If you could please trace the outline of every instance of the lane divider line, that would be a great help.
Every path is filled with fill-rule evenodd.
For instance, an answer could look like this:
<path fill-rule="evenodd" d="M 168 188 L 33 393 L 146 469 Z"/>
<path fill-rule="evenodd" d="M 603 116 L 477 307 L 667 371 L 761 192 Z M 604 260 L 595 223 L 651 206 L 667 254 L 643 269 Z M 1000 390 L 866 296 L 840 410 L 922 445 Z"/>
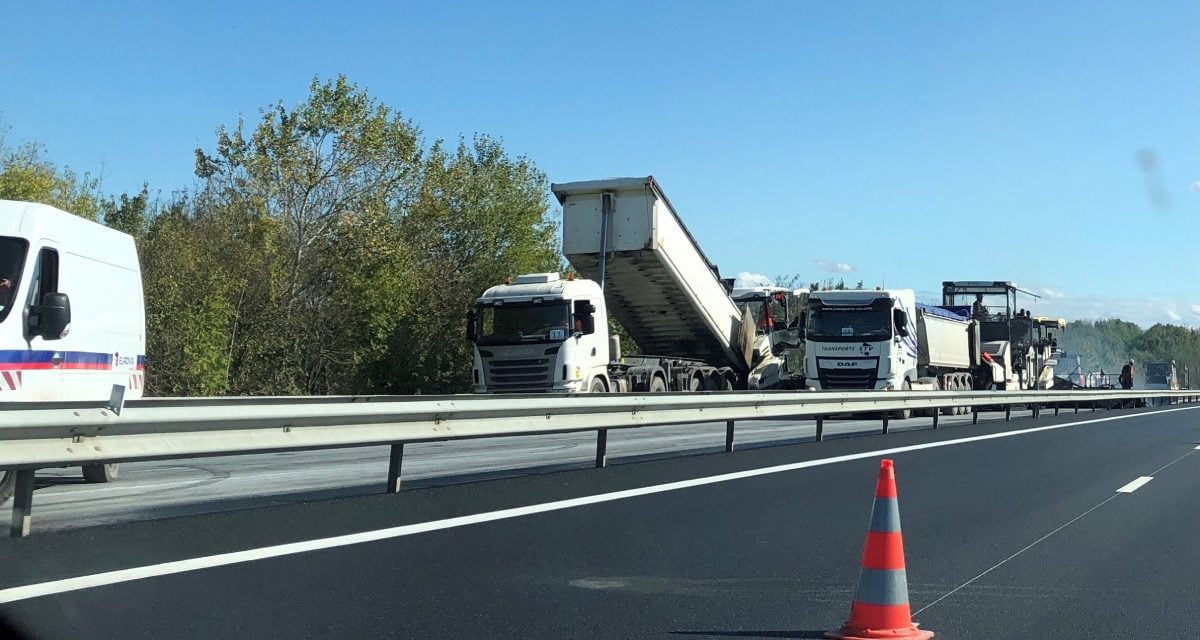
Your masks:
<path fill-rule="evenodd" d="M 8 588 L 0 589 L 0 604 L 4 604 L 109 585 L 321 550 L 329 549 L 514 518 L 737 480 L 915 451 L 953 446 L 1092 424 L 1144 417 L 1148 415 L 1198 409 L 1200 405 L 1113 416 L 975 436 L 875 450 L 723 474 L 600 494 L 361 532 L 141 566 Z"/>
<path fill-rule="evenodd" d="M 1153 476 L 1142 476 L 1115 490 L 1118 493 L 1132 493 L 1141 487 L 1153 480 Z"/>

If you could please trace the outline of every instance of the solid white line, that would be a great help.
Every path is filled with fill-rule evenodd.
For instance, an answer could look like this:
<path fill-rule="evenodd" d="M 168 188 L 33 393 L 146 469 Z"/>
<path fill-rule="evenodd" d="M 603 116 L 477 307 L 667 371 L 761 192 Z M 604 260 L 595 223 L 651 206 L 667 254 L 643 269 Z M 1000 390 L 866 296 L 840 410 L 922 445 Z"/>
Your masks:
<path fill-rule="evenodd" d="M 1196 450 L 1200 450 L 1200 445 L 1199 445 L 1195 447 Z"/>
<path fill-rule="evenodd" d="M 920 450 L 952 446 L 1066 428 L 1075 426 L 1142 417 L 1147 413 L 1121 415 L 941 441 L 889 448 L 730 473 L 495 511 L 330 537 L 264 547 L 124 569 L 9 588 L 0 590 L 0 604 L 108 585 L 314 551 L 334 548 L 501 520 L 742 479 Z M 1200 408 L 1195 406 L 1160 410 L 1154 414 Z"/>
<path fill-rule="evenodd" d="M 1117 489 L 1117 493 L 1132 493 L 1152 480 L 1154 478 L 1150 476 L 1142 476 Z"/>

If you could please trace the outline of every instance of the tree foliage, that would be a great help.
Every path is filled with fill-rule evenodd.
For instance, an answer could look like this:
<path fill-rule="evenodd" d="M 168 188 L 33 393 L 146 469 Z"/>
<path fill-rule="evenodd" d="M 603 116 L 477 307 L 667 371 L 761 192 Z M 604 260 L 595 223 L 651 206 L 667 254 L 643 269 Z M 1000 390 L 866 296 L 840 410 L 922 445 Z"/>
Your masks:
<path fill-rule="evenodd" d="M 1200 332 L 1191 328 L 1173 325 L 1157 324 L 1143 331 L 1138 325 L 1124 321 L 1111 319 L 1091 322 L 1079 321 L 1070 322 L 1061 334 L 1059 341 L 1060 347 L 1067 353 L 1080 355 L 1085 370 L 1092 371 L 1102 370 L 1108 373 L 1118 373 L 1126 361 L 1133 358 L 1136 362 L 1135 370 L 1140 374 L 1146 362 L 1175 360 L 1181 378 L 1186 365 L 1191 372 L 1200 372 Z"/>
<path fill-rule="evenodd" d="M 198 189 L 149 218 L 137 215 L 143 194 L 114 201 L 112 220 L 127 230 L 145 229 L 141 238 L 148 304 L 148 390 L 157 394 L 232 394 L 436 393 L 468 390 L 471 355 L 464 333 L 466 314 L 477 294 L 513 273 L 552 270 L 558 265 L 556 227 L 548 216 L 547 179 L 527 158 L 509 156 L 499 141 L 483 135 L 451 145 L 439 140 L 425 145 L 417 126 L 340 76 L 330 81 L 313 80 L 307 99 L 293 106 L 278 102 L 260 111 L 257 123 L 218 128 L 214 148 L 195 150 Z"/>

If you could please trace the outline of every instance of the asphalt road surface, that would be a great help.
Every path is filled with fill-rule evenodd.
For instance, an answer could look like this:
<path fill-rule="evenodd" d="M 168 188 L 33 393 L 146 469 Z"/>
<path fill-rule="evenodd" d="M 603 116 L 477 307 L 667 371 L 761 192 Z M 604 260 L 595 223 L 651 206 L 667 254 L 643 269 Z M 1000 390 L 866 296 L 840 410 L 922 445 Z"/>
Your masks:
<path fill-rule="evenodd" d="M 45 638 L 517 638 L 814 637 L 840 624 L 849 610 L 880 457 L 896 460 L 911 602 L 921 624 L 944 638 L 1080 638 L 1195 637 L 1193 612 L 1199 591 L 1200 411 L 1187 407 L 1003 421 L 705 455 L 679 456 L 601 469 L 579 469 L 267 507 L 86 527 L 0 541 L 0 615 L 22 633 Z"/>

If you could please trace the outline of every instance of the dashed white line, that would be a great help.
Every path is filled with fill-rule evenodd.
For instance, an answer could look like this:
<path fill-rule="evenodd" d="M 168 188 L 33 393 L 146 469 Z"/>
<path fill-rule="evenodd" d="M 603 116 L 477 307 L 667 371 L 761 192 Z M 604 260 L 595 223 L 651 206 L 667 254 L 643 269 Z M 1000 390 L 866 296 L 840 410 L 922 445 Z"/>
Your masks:
<path fill-rule="evenodd" d="M 1142 476 L 1117 489 L 1117 493 L 1132 493 L 1152 480 L 1154 478 L 1150 476 Z"/>

